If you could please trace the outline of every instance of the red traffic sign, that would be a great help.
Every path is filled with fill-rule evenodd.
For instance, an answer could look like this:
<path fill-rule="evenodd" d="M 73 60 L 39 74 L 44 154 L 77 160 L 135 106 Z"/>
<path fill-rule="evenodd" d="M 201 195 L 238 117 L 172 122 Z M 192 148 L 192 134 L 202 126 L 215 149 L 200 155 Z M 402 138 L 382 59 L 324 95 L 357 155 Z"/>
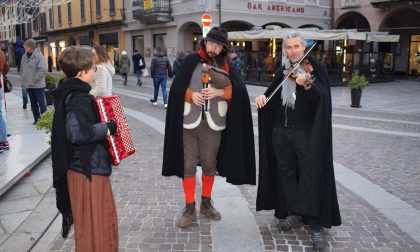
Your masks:
<path fill-rule="evenodd" d="M 203 26 L 211 26 L 212 22 L 212 16 L 210 14 L 206 13 L 202 15 L 201 20 Z"/>

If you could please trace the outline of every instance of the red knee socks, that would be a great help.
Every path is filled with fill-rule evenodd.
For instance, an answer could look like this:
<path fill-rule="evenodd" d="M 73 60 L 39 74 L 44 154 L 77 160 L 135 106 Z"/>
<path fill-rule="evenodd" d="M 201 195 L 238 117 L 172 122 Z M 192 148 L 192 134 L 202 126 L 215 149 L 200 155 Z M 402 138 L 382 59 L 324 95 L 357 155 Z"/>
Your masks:
<path fill-rule="evenodd" d="M 189 178 L 184 178 L 183 181 L 183 185 L 185 197 L 186 199 L 186 203 L 193 203 L 195 200 L 195 191 L 196 181 L 196 177 L 193 177 Z"/>
<path fill-rule="evenodd" d="M 186 202 L 187 203 L 193 203 L 195 200 L 195 195 L 196 177 L 192 177 L 188 178 L 184 178 L 183 181 L 183 185 Z M 206 197 L 211 198 L 211 195 L 215 177 L 213 176 L 208 176 L 202 175 L 202 196 Z"/>
<path fill-rule="evenodd" d="M 208 176 L 202 175 L 202 196 L 206 197 L 211 198 L 212 189 L 214 182 L 215 177 L 213 176 Z"/>

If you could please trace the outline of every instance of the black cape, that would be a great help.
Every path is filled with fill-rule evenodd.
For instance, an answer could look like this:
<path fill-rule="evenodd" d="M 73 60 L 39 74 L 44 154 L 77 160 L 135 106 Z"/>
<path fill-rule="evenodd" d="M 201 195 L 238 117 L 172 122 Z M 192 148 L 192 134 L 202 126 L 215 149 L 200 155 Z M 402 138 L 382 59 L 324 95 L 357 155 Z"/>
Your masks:
<path fill-rule="evenodd" d="M 331 105 L 331 96 L 327 71 L 325 65 L 311 57 L 308 57 L 314 69 L 313 74 L 316 80 L 315 84 L 322 94 L 317 107 L 310 138 L 308 154 L 308 163 L 311 167 L 312 172 L 309 174 L 300 174 L 299 179 L 299 183 L 303 185 L 299 187 L 297 201 L 295 205 L 294 213 L 304 216 L 316 218 L 323 227 L 328 227 L 341 225 L 341 220 L 338 203 L 335 182 L 333 163 L 332 142 Z M 276 173 L 276 163 L 272 140 L 272 134 L 274 119 L 274 113 L 276 113 L 276 106 L 281 98 L 281 88 L 269 103 L 262 109 L 258 110 L 259 138 L 259 178 L 256 207 L 257 211 L 274 209 L 276 218 L 285 218 L 288 214 L 288 210 L 285 203 L 282 187 Z M 279 69 L 272 84 L 267 90 L 265 94 L 267 97 L 283 79 L 283 69 Z"/>
<path fill-rule="evenodd" d="M 217 159 L 217 163 L 218 175 L 226 177 L 227 182 L 237 185 L 246 184 L 256 185 L 255 151 L 252 118 L 249 97 L 245 86 L 241 81 L 236 72 L 230 70 L 230 76 L 232 84 L 232 96 L 227 114 L 226 129 L 222 132 L 222 136 Z M 198 54 L 193 54 L 186 57 L 173 82 L 169 94 L 168 109 L 166 118 L 163 161 L 162 176 L 173 176 L 184 177 L 183 127 L 183 118 L 185 94 L 196 66 L 202 61 Z"/>

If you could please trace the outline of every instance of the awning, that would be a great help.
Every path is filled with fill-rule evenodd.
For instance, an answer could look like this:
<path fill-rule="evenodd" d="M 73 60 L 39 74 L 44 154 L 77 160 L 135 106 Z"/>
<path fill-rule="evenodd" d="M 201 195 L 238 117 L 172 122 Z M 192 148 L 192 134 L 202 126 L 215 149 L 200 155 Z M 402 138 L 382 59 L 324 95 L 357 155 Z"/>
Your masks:
<path fill-rule="evenodd" d="M 399 40 L 400 35 L 391 35 L 373 34 L 369 33 L 368 32 L 366 41 L 369 42 L 398 42 Z"/>
<path fill-rule="evenodd" d="M 369 42 L 371 41 L 382 42 L 399 42 L 399 35 L 389 35 L 386 33 L 382 32 L 378 34 L 366 32 L 359 32 L 355 30 L 321 30 L 301 28 L 292 29 L 290 28 L 276 28 L 268 27 L 268 29 L 245 31 L 229 32 L 228 35 L 229 40 L 246 40 L 267 39 L 274 38 L 279 39 L 283 39 L 289 31 L 297 31 L 302 34 L 305 39 L 322 40 L 339 40 L 346 39 L 361 40 Z"/>

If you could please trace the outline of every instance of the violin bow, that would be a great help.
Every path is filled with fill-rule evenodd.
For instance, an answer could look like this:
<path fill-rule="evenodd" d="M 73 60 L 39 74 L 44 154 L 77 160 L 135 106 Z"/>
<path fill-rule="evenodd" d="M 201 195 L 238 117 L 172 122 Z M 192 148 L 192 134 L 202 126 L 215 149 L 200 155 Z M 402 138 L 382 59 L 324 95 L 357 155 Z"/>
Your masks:
<path fill-rule="evenodd" d="M 266 101 L 267 104 L 277 92 L 280 88 L 284 84 L 285 80 L 289 78 L 299 66 L 300 64 L 307 56 L 316 45 L 317 43 L 316 41 L 308 50 L 299 61 L 293 64 L 292 72 L 291 70 L 284 78 L 281 82 L 268 97 Z"/>

